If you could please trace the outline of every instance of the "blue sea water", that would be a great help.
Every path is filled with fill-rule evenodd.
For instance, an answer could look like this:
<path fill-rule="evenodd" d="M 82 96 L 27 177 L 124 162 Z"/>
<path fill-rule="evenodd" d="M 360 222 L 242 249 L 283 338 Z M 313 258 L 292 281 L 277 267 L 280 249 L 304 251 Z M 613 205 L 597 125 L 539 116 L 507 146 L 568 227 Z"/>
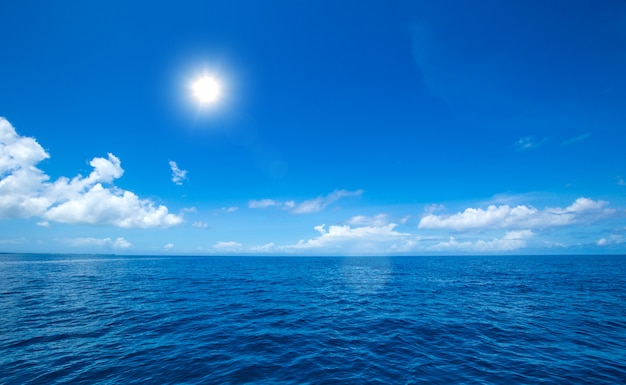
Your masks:
<path fill-rule="evenodd" d="M 2 254 L 0 258 L 0 383 L 11 384 L 486 384 L 626 384 L 626 256 L 499 256 L 477 257 L 154 257 Z"/>

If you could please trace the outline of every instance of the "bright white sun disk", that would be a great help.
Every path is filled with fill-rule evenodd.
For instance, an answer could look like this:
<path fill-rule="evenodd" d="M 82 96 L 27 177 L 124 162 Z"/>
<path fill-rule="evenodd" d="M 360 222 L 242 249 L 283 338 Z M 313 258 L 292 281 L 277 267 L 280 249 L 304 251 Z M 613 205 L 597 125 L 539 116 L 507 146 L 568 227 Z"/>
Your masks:
<path fill-rule="evenodd" d="M 208 76 L 204 76 L 196 80 L 192 85 L 193 95 L 200 103 L 205 104 L 211 103 L 217 100 L 219 96 L 220 92 L 220 86 L 218 82 L 213 78 Z"/>

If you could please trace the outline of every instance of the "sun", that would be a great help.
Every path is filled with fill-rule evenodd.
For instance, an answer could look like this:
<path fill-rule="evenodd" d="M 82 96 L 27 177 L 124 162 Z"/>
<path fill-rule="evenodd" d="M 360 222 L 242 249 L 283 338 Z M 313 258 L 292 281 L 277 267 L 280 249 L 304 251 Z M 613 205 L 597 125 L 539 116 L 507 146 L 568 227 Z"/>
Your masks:
<path fill-rule="evenodd" d="M 214 102 L 219 98 L 220 94 L 220 85 L 217 80 L 212 77 L 206 75 L 199 78 L 193 83 L 191 87 L 193 91 L 193 95 L 199 103 L 204 104 L 210 104 Z"/>

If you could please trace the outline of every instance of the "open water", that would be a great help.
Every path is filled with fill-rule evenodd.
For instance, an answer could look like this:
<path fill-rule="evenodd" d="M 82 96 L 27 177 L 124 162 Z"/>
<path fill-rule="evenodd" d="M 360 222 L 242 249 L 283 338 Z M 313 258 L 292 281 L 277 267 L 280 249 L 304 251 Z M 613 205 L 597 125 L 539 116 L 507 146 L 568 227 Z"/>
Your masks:
<path fill-rule="evenodd" d="M 0 384 L 508 384 L 626 384 L 626 256 L 532 256 L 359 258 L 355 257 L 153 257 L 2 254 L 0 258 Z"/>

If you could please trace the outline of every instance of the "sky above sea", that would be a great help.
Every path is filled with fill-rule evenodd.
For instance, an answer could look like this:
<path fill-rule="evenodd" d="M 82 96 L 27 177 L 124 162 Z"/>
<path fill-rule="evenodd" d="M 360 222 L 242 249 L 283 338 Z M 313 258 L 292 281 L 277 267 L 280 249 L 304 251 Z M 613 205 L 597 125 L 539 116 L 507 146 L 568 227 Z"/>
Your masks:
<path fill-rule="evenodd" d="M 1 252 L 251 255 L 601 254 L 626 253 L 626 3 L 618 1 L 277 1 L 176 1 L 39 2 L 27 0 L 0 3 L 0 247 Z M 200 79 L 210 80 L 209 97 L 198 96 Z"/>

